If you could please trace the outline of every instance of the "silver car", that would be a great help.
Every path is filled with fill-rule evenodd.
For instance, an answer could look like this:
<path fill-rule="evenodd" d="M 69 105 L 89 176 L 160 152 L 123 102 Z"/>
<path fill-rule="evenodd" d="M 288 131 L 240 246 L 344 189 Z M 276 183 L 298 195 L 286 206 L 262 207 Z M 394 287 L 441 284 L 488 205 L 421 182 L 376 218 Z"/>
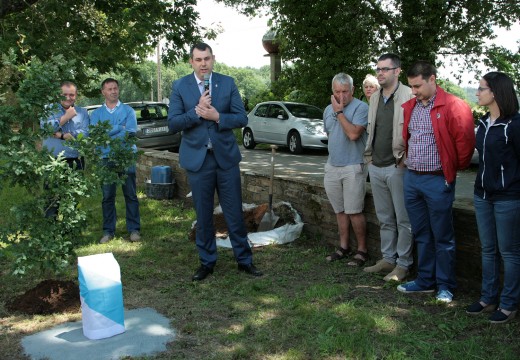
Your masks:
<path fill-rule="evenodd" d="M 126 103 L 133 108 L 136 114 L 137 122 L 137 130 L 136 134 L 137 140 L 137 147 L 142 148 L 149 148 L 161 150 L 165 149 L 172 150 L 178 150 L 181 140 L 181 133 L 174 133 L 169 130 L 167 117 L 168 113 L 168 107 L 165 103 L 144 101 L 142 102 L 131 102 Z M 102 105 L 93 105 L 86 107 L 89 114 Z"/>
<path fill-rule="evenodd" d="M 266 143 L 287 146 L 291 153 L 298 154 L 302 152 L 304 148 L 327 148 L 328 139 L 323 126 L 323 111 L 317 107 L 312 105 L 290 102 L 270 101 L 257 104 L 253 110 L 248 114 L 248 125 L 242 129 L 243 143 L 244 147 L 248 149 L 254 149 L 257 143 Z"/>

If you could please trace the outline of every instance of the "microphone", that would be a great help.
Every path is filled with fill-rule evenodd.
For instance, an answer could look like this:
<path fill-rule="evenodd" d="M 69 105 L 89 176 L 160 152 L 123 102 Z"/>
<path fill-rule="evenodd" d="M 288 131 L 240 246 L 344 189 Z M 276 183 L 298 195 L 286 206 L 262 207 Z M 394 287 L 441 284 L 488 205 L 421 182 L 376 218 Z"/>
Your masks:
<path fill-rule="evenodd" d="M 205 73 L 204 76 L 204 91 L 206 91 L 210 89 L 210 85 L 209 81 L 210 79 L 210 75 Z"/>

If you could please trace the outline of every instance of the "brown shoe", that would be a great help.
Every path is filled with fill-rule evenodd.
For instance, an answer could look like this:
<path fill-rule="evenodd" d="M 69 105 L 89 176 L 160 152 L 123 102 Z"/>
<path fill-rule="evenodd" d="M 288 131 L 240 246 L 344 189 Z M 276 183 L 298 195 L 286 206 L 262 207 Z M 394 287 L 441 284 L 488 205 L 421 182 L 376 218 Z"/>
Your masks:
<path fill-rule="evenodd" d="M 375 265 L 368 267 L 363 268 L 364 272 L 373 273 L 380 273 L 378 272 L 388 273 L 395 269 L 395 265 L 391 264 L 385 260 L 381 258 Z"/>
<path fill-rule="evenodd" d="M 405 280 L 409 273 L 408 269 L 397 265 L 392 271 L 383 278 L 384 281 L 397 281 L 401 282 Z"/>

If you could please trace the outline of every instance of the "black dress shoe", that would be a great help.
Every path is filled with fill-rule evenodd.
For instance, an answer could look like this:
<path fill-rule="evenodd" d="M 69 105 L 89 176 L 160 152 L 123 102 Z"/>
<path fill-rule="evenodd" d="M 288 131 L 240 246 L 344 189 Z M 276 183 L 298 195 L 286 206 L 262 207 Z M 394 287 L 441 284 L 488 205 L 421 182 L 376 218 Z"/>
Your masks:
<path fill-rule="evenodd" d="M 197 270 L 193 276 L 192 279 L 192 281 L 200 281 L 205 279 L 208 275 L 213 273 L 213 268 L 210 268 L 203 265 L 201 265 Z"/>
<path fill-rule="evenodd" d="M 246 272 L 246 273 L 256 277 L 262 276 L 264 274 L 259 270 L 252 264 L 245 265 L 243 264 L 238 264 L 238 270 L 241 271 Z"/>

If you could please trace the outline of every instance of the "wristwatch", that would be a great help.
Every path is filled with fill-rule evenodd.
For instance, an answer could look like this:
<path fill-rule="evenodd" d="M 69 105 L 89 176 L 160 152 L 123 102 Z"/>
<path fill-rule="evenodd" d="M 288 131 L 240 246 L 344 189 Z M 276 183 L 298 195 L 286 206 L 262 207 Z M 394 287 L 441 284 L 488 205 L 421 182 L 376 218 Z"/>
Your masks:
<path fill-rule="evenodd" d="M 338 115 L 343 113 L 343 111 L 338 111 L 334 113 L 334 116 L 337 117 Z"/>

